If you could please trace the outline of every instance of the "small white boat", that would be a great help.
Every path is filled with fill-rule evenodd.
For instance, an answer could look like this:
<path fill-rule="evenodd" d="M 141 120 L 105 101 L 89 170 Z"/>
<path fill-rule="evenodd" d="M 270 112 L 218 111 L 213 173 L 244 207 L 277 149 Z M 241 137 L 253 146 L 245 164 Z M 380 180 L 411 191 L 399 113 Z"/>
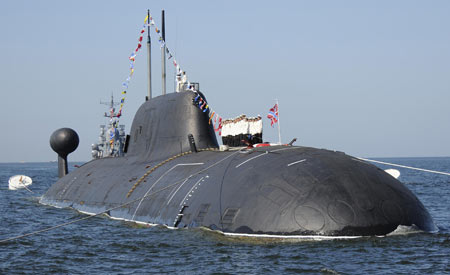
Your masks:
<path fill-rule="evenodd" d="M 23 188 L 30 190 L 26 187 L 32 184 L 32 180 L 30 177 L 23 175 L 16 175 L 9 178 L 9 190 L 15 190 Z"/>

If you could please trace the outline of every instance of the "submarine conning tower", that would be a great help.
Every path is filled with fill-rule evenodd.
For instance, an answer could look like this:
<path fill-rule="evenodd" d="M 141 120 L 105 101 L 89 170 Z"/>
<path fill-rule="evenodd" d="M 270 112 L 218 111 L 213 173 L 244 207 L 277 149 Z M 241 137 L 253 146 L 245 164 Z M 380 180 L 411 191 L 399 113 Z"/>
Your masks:
<path fill-rule="evenodd" d="M 134 118 L 130 132 L 130 137 L 126 156 L 141 159 L 162 159 L 185 152 L 191 151 L 188 135 L 192 135 L 197 149 L 214 148 L 219 147 L 212 124 L 208 124 L 209 116 L 209 112 L 204 112 L 198 108 L 192 103 L 196 93 L 189 91 L 184 92 L 172 93 L 152 98 L 141 105 Z"/>

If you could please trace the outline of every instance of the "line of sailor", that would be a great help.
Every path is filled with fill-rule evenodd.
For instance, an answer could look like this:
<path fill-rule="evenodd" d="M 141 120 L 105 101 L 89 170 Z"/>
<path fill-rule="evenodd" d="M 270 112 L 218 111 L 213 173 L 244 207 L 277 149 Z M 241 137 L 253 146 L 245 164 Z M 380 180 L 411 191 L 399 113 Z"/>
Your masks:
<path fill-rule="evenodd" d="M 251 144 L 259 143 L 263 143 L 262 136 L 262 120 L 260 114 L 256 117 L 247 117 L 243 114 L 233 119 L 227 119 L 222 121 L 222 140 L 223 144 L 232 147 L 243 146 Z"/>

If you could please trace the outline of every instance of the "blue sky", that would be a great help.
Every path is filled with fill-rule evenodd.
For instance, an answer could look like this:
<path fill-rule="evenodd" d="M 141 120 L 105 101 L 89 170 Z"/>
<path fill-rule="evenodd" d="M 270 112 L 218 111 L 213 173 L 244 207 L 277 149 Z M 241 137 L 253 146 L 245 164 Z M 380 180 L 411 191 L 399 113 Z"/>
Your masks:
<path fill-rule="evenodd" d="M 63 127 L 75 128 L 80 137 L 80 146 L 68 159 L 76 161 L 90 160 L 90 144 L 97 142 L 100 124 L 107 122 L 101 117 L 106 108 L 98 102 L 109 100 L 112 91 L 119 99 L 122 81 L 128 76 L 128 57 L 137 44 L 140 29 L 148 8 L 159 26 L 161 8 L 166 10 L 166 38 L 168 46 L 192 81 L 198 82 L 213 109 L 226 119 L 244 113 L 251 117 L 260 114 L 265 117 L 275 98 L 279 99 L 282 140 L 287 143 L 296 136 L 300 145 L 343 151 L 350 155 L 372 157 L 450 156 L 450 70 L 449 1 L 176 1 L 0 1 L 0 71 L 2 103 L 0 114 L 3 119 L 0 141 L 0 162 L 33 161 L 47 161 L 57 159 L 49 144 L 49 137 L 54 130 Z M 143 50 L 136 58 L 136 70 L 130 84 L 121 121 L 128 132 L 135 112 L 146 96 L 146 56 Z M 160 50 L 153 30 L 153 93 L 160 96 Z M 264 138 L 276 142 L 278 138 L 276 128 L 271 128 L 268 119 L 264 119 Z M 167 63 L 168 91 L 173 91 L 174 67 Z"/>

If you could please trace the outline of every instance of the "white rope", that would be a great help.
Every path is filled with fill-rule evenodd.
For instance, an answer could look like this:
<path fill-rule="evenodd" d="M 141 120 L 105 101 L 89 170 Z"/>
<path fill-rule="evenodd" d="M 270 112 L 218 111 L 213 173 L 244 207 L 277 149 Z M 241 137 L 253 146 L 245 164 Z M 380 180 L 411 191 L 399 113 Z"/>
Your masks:
<path fill-rule="evenodd" d="M 32 193 L 35 193 L 33 191 L 28 188 L 25 184 L 21 182 L 21 183 L 26 190 Z"/>
<path fill-rule="evenodd" d="M 450 173 L 442 172 L 431 170 L 426 169 L 418 168 L 402 165 L 385 162 L 368 159 L 361 158 L 357 157 L 357 159 L 370 162 L 378 163 L 392 166 L 404 168 L 421 171 L 433 173 L 445 175 L 449 175 L 450 177 Z"/>
<path fill-rule="evenodd" d="M 184 178 L 172 184 L 158 190 L 135 199 L 131 201 L 108 209 L 99 213 L 95 214 L 68 222 L 67 222 L 50 227 L 46 228 L 36 231 L 16 236 L 0 240 L 0 243 L 2 243 L 22 238 L 30 236 L 35 235 L 55 229 L 68 225 L 81 221 L 89 219 L 107 213 L 111 211 L 133 203 L 155 194 L 165 190 L 183 182 L 186 178 Z M 203 172 L 213 167 L 239 152 L 240 150 L 236 152 L 231 154 L 230 154 L 224 158 L 201 170 L 191 175 L 187 178 L 190 178 Z"/>
<path fill-rule="evenodd" d="M 96 214 L 71 221 L 60 224 L 40 230 L 21 235 L 4 239 L 0 240 L 0 243 L 2 243 L 22 238 L 42 233 L 68 225 L 84 220 L 99 216 L 108 212 L 122 207 L 135 202 L 145 197 L 147 197 L 155 194 L 171 187 L 180 183 L 180 181 L 179 181 L 156 191 L 146 195 L 147 196 L 140 197 L 136 199 L 118 206 L 110 208 L 106 210 Z"/>

